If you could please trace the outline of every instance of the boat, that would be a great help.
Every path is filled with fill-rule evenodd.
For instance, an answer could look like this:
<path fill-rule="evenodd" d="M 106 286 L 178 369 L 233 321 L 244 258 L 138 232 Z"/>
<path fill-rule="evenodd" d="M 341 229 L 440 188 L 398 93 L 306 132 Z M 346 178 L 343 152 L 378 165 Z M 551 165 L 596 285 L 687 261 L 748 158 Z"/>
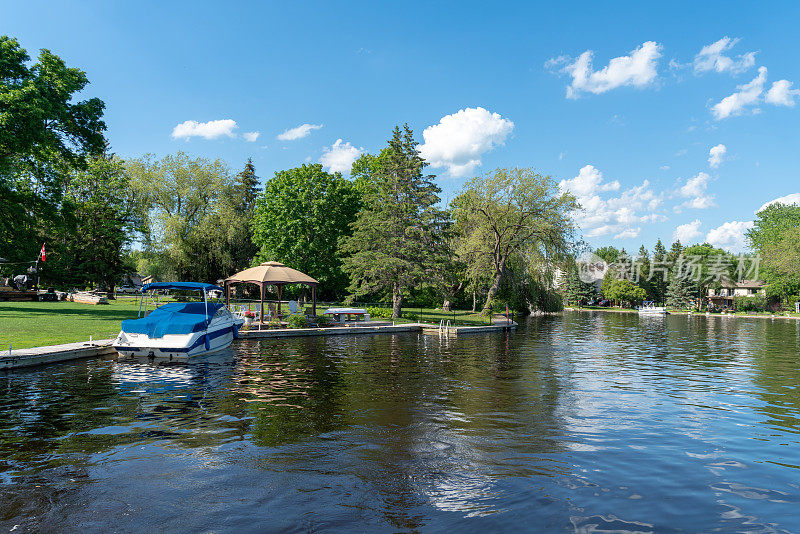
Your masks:
<path fill-rule="evenodd" d="M 78 303 L 95 305 L 104 304 L 109 304 L 108 300 L 105 294 L 86 291 L 79 291 L 68 294 L 67 299 L 72 302 Z"/>
<path fill-rule="evenodd" d="M 638 313 L 641 315 L 667 315 L 668 313 L 666 307 L 662 306 L 655 306 L 655 303 L 652 301 L 644 301 L 642 306 L 638 308 Z"/>
<path fill-rule="evenodd" d="M 154 282 L 143 286 L 139 310 L 139 318 L 122 321 L 122 329 L 112 345 L 120 355 L 133 357 L 146 356 L 153 358 L 184 359 L 225 349 L 237 337 L 244 320 L 233 315 L 223 303 L 209 299 L 209 293 L 222 290 L 219 286 L 204 283 L 188 282 Z M 203 302 L 171 302 L 160 305 L 165 293 L 172 290 L 203 292 Z M 148 313 L 150 301 L 157 307 Z"/>

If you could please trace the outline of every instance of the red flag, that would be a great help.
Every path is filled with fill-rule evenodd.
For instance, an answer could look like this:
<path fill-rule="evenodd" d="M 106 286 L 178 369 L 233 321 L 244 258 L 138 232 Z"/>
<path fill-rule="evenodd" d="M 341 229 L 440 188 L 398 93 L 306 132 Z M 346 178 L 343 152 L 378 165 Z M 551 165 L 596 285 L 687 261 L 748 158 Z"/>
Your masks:
<path fill-rule="evenodd" d="M 43 243 L 40 253 L 40 257 L 42 262 L 45 262 L 45 243 Z"/>

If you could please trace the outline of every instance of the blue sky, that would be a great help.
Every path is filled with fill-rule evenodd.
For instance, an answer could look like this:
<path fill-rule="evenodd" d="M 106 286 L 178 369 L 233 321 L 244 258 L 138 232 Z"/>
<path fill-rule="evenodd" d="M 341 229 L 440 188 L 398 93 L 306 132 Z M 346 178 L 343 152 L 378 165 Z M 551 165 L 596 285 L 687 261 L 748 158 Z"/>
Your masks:
<path fill-rule="evenodd" d="M 87 72 L 92 84 L 85 94 L 103 98 L 113 151 L 124 157 L 184 151 L 209 158 L 222 158 L 237 172 L 251 155 L 260 177 L 310 161 L 341 169 L 360 151 L 374 152 L 383 147 L 394 125 L 408 121 L 421 143 L 448 201 L 469 176 L 501 166 L 531 166 L 577 192 L 587 210 L 578 217 L 588 242 L 596 246 L 612 244 L 631 250 L 679 235 L 685 243 L 707 240 L 734 250 L 742 249 L 741 235 L 762 204 L 791 194 L 790 201 L 800 200 L 798 180 L 800 107 L 800 55 L 796 54 L 800 4 L 787 2 L 764 6 L 741 2 L 707 2 L 651 6 L 638 2 L 556 4 L 463 2 L 441 3 L 314 2 L 244 3 L 176 2 L 0 2 L 0 33 L 16 36 L 31 55 L 44 46 Z"/>

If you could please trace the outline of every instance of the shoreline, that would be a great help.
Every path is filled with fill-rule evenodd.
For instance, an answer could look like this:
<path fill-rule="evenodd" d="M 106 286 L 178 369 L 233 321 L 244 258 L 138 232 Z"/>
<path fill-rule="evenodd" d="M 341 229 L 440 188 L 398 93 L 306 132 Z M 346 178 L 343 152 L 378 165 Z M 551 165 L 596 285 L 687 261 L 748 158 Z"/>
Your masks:
<path fill-rule="evenodd" d="M 667 311 L 671 315 L 684 315 L 710 317 L 741 318 L 768 319 L 781 319 L 800 320 L 800 316 L 790 315 L 770 314 L 772 315 L 729 314 L 681 311 Z M 587 312 L 618 313 L 638 314 L 637 309 L 603 308 L 585 308 L 565 307 L 564 311 Z"/>

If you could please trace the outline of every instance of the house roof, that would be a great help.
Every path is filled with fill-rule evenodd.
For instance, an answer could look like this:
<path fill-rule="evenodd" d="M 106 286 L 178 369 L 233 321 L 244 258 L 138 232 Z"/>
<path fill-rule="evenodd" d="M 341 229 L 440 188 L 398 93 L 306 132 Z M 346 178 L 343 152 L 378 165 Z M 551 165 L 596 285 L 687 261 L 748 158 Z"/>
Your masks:
<path fill-rule="evenodd" d="M 726 281 L 722 282 L 721 286 L 727 288 L 742 289 L 762 289 L 767 285 L 765 281 L 759 280 L 742 280 L 738 281 Z"/>

